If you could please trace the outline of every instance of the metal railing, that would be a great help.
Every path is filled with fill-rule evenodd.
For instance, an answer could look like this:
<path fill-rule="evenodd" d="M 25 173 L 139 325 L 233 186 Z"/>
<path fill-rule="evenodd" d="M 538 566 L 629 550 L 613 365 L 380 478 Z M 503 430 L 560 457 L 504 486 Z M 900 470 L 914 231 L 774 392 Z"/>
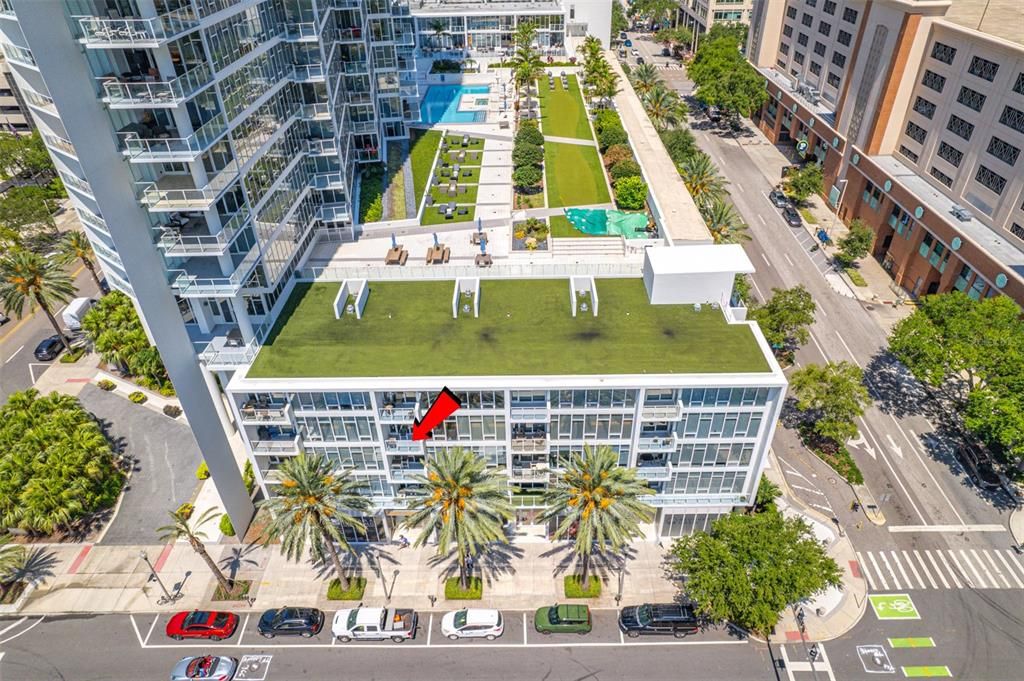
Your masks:
<path fill-rule="evenodd" d="M 337 203 L 333 204 L 325 204 L 320 207 L 317 213 L 317 218 L 323 222 L 342 222 L 350 220 L 350 211 L 347 203 Z"/>
<path fill-rule="evenodd" d="M 330 110 L 328 105 L 324 103 L 303 104 L 301 111 L 301 118 L 306 119 L 318 119 L 330 116 Z"/>
<path fill-rule="evenodd" d="M 338 152 L 338 146 L 336 140 L 332 139 L 307 139 L 306 144 L 307 152 L 314 155 L 333 154 Z"/>
<path fill-rule="evenodd" d="M 511 451 L 519 453 L 530 452 L 544 452 L 548 451 L 549 445 L 549 440 L 545 437 L 521 438 L 512 437 L 511 444 Z"/>
<path fill-rule="evenodd" d="M 149 18 L 107 18 L 94 16 L 80 17 L 72 17 L 77 19 L 82 33 L 81 41 L 87 45 L 115 45 L 152 46 L 171 39 L 182 33 L 198 26 L 199 20 L 187 7 L 155 17 Z"/>
<path fill-rule="evenodd" d="M 323 64 L 308 64 L 306 65 L 296 65 L 293 70 L 293 80 L 300 82 L 322 81 L 325 77 Z"/>
<path fill-rule="evenodd" d="M 343 172 L 325 172 L 323 173 L 318 173 L 312 176 L 309 181 L 309 186 L 318 190 L 335 189 L 340 189 L 344 188 L 345 184 L 344 180 L 345 176 Z"/>
<path fill-rule="evenodd" d="M 388 439 L 384 441 L 384 451 L 387 453 L 395 453 L 399 452 L 410 453 L 418 453 L 422 452 L 422 446 L 420 442 L 411 440 Z"/>
<path fill-rule="evenodd" d="M 239 409 L 243 422 L 263 423 L 289 421 L 291 404 L 282 404 L 284 405 L 248 406 L 244 406 Z"/>
<path fill-rule="evenodd" d="M 225 222 L 220 232 L 212 235 L 183 235 L 172 228 L 164 228 L 157 243 L 160 248 L 169 256 L 209 255 L 224 255 L 236 236 L 247 221 L 249 213 L 247 209 L 242 209 Z"/>
<path fill-rule="evenodd" d="M 645 480 L 667 480 L 671 478 L 672 470 L 670 463 L 662 466 L 638 465 L 636 469 L 636 474 L 637 478 Z"/>
<path fill-rule="evenodd" d="M 680 418 L 682 410 L 681 403 L 677 402 L 676 403 L 663 405 L 644 405 L 641 410 L 641 419 L 646 420 L 676 420 Z"/>
<path fill-rule="evenodd" d="M 412 422 L 416 417 L 417 406 L 403 407 L 385 408 L 379 409 L 379 420 L 382 422 Z"/>
<path fill-rule="evenodd" d="M 77 153 L 73 145 L 69 140 L 47 133 L 43 133 L 42 137 L 46 146 L 66 153 L 76 158 L 77 158 Z"/>
<path fill-rule="evenodd" d="M 549 411 L 547 407 L 521 407 L 511 406 L 511 420 L 516 421 L 547 421 L 549 417 Z"/>
<path fill-rule="evenodd" d="M 548 482 L 551 477 L 551 471 L 546 469 L 542 470 L 538 469 L 519 469 L 513 468 L 509 476 L 509 480 L 524 482 Z"/>
<path fill-rule="evenodd" d="M 180 138 L 140 138 L 137 133 L 121 133 L 125 146 L 125 153 L 133 161 L 155 161 L 159 162 L 178 161 L 194 161 L 227 131 L 227 122 L 223 114 L 218 114 L 188 137 Z"/>
<path fill-rule="evenodd" d="M 230 275 L 217 277 L 201 277 L 189 274 L 186 270 L 171 270 L 171 273 L 178 273 L 172 282 L 173 287 L 178 291 L 180 295 L 189 296 L 218 295 L 236 295 L 247 279 L 258 262 L 260 255 L 259 245 L 255 243 L 248 253 L 239 263 Z"/>
<path fill-rule="evenodd" d="M 263 341 L 268 333 L 270 328 L 269 323 L 256 328 L 254 338 L 244 346 L 238 347 L 229 347 L 224 345 L 216 346 L 213 342 L 209 343 L 199 355 L 200 361 L 209 366 L 235 366 L 248 364 L 252 362 L 259 350 Z"/>
<path fill-rule="evenodd" d="M 458 265 L 393 267 L 373 265 L 357 266 L 316 266 L 301 270 L 300 279 L 320 281 L 341 281 L 352 278 L 364 278 L 372 280 L 418 279 L 449 280 L 461 277 L 502 278 L 558 278 L 587 275 L 609 277 L 641 277 L 642 265 L 638 263 L 557 263 L 496 265 L 485 268 Z"/>
<path fill-rule="evenodd" d="M 657 494 L 643 497 L 644 502 L 654 506 L 674 506 L 678 505 L 687 506 L 697 505 L 706 506 L 729 506 L 742 505 L 746 503 L 747 497 L 742 494 L 725 495 L 675 494 Z"/>
<path fill-rule="evenodd" d="M 646 451 L 670 451 L 675 449 L 676 445 L 676 440 L 671 434 L 666 436 L 644 437 L 639 437 L 637 448 Z"/>
<path fill-rule="evenodd" d="M 285 29 L 285 39 L 289 41 L 305 41 L 316 40 L 318 36 L 316 23 L 312 22 L 303 22 L 299 23 L 288 23 Z"/>
<path fill-rule="evenodd" d="M 169 81 L 135 82 L 123 82 L 109 79 L 103 83 L 104 93 L 103 101 L 115 108 L 133 105 L 149 105 L 154 107 L 169 106 L 176 106 L 212 81 L 210 70 L 206 64 L 195 67 L 178 77 Z"/>
<path fill-rule="evenodd" d="M 298 453 L 300 446 L 298 433 L 294 437 L 251 441 L 252 445 L 253 453 L 259 455 L 289 453 Z"/>

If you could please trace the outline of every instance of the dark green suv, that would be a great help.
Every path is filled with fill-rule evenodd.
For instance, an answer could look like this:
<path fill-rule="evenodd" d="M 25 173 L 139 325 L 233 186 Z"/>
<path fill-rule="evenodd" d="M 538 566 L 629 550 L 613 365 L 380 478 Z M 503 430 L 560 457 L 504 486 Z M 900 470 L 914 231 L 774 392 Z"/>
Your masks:
<path fill-rule="evenodd" d="M 590 633 L 592 626 L 590 612 L 587 605 L 557 604 L 555 605 L 541 608 L 536 611 L 534 620 L 536 631 L 546 635 L 554 633 L 576 633 L 581 635 Z"/>

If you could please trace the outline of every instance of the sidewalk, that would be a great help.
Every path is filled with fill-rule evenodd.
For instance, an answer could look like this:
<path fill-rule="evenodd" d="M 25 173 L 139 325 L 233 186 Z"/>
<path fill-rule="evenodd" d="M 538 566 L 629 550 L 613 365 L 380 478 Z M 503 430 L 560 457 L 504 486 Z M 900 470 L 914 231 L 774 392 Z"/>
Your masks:
<path fill-rule="evenodd" d="M 780 511 L 788 517 L 800 517 L 809 524 L 816 537 L 828 545 L 827 551 L 843 571 L 842 589 L 832 588 L 802 604 L 805 615 L 805 637 L 808 642 L 828 641 L 840 637 L 855 626 L 865 612 L 867 601 L 867 583 L 859 569 L 854 548 L 848 536 L 838 533 L 836 525 L 821 513 L 805 505 L 790 489 L 773 451 L 769 456 L 769 465 L 764 472 L 765 476 L 781 488 L 784 494 L 776 502 Z M 776 638 L 781 642 L 793 642 L 802 640 L 800 630 L 793 611 L 784 611 L 776 628 Z"/>

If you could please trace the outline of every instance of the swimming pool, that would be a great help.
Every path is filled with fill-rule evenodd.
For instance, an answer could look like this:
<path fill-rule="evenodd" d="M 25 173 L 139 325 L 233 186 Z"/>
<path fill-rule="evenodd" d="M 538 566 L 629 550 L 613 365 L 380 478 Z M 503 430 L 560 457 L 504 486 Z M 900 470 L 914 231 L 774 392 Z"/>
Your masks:
<path fill-rule="evenodd" d="M 484 95 L 490 92 L 487 85 L 479 86 L 451 85 L 432 85 L 427 90 L 421 104 L 421 118 L 424 123 L 464 123 L 483 122 L 486 117 L 486 111 L 463 111 L 459 109 L 459 105 L 464 95 Z M 474 98 L 478 100 L 485 98 Z"/>

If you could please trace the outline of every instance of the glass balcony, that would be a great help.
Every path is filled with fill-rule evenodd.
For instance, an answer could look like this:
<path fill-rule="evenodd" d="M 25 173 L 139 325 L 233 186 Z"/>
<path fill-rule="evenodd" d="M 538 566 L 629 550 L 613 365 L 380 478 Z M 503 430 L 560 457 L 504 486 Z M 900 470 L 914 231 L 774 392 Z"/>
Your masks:
<path fill-rule="evenodd" d="M 636 470 L 637 478 L 650 481 L 663 481 L 670 480 L 672 475 L 672 469 L 671 464 L 663 461 L 655 462 L 649 462 L 639 461 Z"/>
<path fill-rule="evenodd" d="M 300 439 L 298 434 L 292 434 L 251 441 L 253 453 L 257 455 L 278 455 L 297 454 L 300 448 Z"/>
<path fill-rule="evenodd" d="M 330 111 L 329 106 L 325 103 L 303 104 L 301 111 L 301 118 L 308 120 L 326 120 L 330 118 Z"/>
<path fill-rule="evenodd" d="M 200 361 L 209 367 L 234 367 L 251 363 L 257 354 L 262 343 L 270 329 L 270 325 L 260 325 L 255 330 L 255 336 L 248 344 L 244 343 L 237 331 L 213 337 L 198 355 Z"/>
<path fill-rule="evenodd" d="M 676 436 L 672 434 L 665 435 L 640 437 L 638 443 L 638 450 L 645 451 L 663 452 L 672 451 L 676 448 L 677 444 Z"/>
<path fill-rule="evenodd" d="M 533 466 L 521 468 L 512 467 L 509 479 L 513 482 L 545 483 L 550 481 L 552 473 L 545 464 L 541 466 Z"/>
<path fill-rule="evenodd" d="M 641 420 L 650 421 L 672 421 L 681 419 L 682 410 L 682 406 L 680 402 L 665 404 L 645 404 L 641 410 Z"/>
<path fill-rule="evenodd" d="M 229 166 L 213 177 L 205 187 L 196 187 L 194 180 L 190 175 L 179 175 L 171 174 L 162 176 L 155 182 L 142 184 L 139 200 L 152 212 L 197 211 L 209 210 L 222 193 L 237 177 L 237 171 L 234 166 Z"/>
<path fill-rule="evenodd" d="M 223 114 L 218 114 L 188 137 L 140 137 L 138 132 L 119 132 L 125 146 L 124 153 L 132 163 L 167 162 L 191 162 L 197 160 L 201 154 L 212 146 L 227 131 L 227 123 Z"/>
<path fill-rule="evenodd" d="M 316 217 L 323 222 L 327 223 L 340 222 L 346 222 L 350 220 L 351 215 L 347 203 L 333 203 L 320 206 Z"/>
<path fill-rule="evenodd" d="M 408 439 L 389 438 L 384 441 L 384 449 L 385 453 L 423 453 L 423 448 L 421 442 Z"/>
<path fill-rule="evenodd" d="M 522 422 L 547 422 L 549 418 L 549 413 L 547 407 L 543 406 L 511 406 L 511 420 Z"/>
<path fill-rule="evenodd" d="M 167 225 L 162 227 L 157 243 L 158 247 L 168 256 L 177 257 L 188 257 L 194 255 L 221 256 L 226 254 L 234 240 L 248 220 L 248 210 L 243 209 L 224 222 L 222 231 L 210 235 L 206 221 L 189 219 L 180 225 Z"/>
<path fill-rule="evenodd" d="M 417 418 L 418 410 L 418 405 L 414 402 L 394 405 L 386 405 L 380 409 L 378 414 L 379 420 L 383 423 L 411 423 Z"/>
<path fill-rule="evenodd" d="M 310 178 L 310 187 L 321 191 L 335 189 L 345 189 L 344 173 L 340 172 L 326 172 L 324 173 L 318 173 Z"/>
<path fill-rule="evenodd" d="M 303 83 L 310 82 L 325 82 L 325 72 L 322 64 L 308 64 L 306 65 L 295 65 L 292 78 L 297 82 Z"/>
<path fill-rule="evenodd" d="M 118 80 L 104 80 L 103 85 L 104 95 L 101 99 L 113 109 L 140 108 L 172 108 L 178 106 L 212 81 L 208 65 L 199 65 L 175 79 L 168 81 L 140 82 L 125 82 Z"/>
<path fill-rule="evenodd" d="M 301 23 L 290 23 L 286 25 L 285 32 L 285 39 L 290 42 L 309 42 L 316 41 L 318 37 L 317 28 L 315 22 L 303 22 Z"/>
<path fill-rule="evenodd" d="M 511 441 L 511 451 L 518 453 L 530 453 L 547 452 L 549 447 L 549 441 L 546 436 L 538 437 L 517 437 L 514 435 Z"/>
<path fill-rule="evenodd" d="M 192 258 L 187 263 L 185 269 L 170 270 L 172 287 L 183 297 L 234 296 L 238 294 L 260 259 L 260 251 L 258 245 L 254 245 L 237 263 L 230 275 L 217 274 L 207 271 L 219 265 L 205 258 Z"/>
<path fill-rule="evenodd" d="M 656 494 L 644 497 L 644 502 L 657 507 L 676 506 L 680 505 L 723 506 L 727 507 L 745 504 L 747 500 L 746 496 L 742 494 L 723 495 L 679 494 Z"/>
<path fill-rule="evenodd" d="M 421 476 L 425 474 L 425 465 L 421 459 L 396 457 L 392 459 L 392 464 L 389 469 L 391 475 L 391 479 L 395 482 L 413 484 L 417 483 L 414 476 Z"/>
<path fill-rule="evenodd" d="M 270 403 L 248 402 L 239 409 L 242 422 L 248 424 L 291 424 L 291 403 Z"/>
<path fill-rule="evenodd" d="M 155 17 L 149 18 L 108 18 L 95 16 L 75 17 L 78 21 L 82 36 L 80 42 L 93 49 L 110 47 L 143 48 L 155 48 L 198 26 L 199 20 L 187 7 Z"/>
<path fill-rule="evenodd" d="M 332 139 L 307 139 L 306 144 L 307 152 L 312 155 L 329 155 L 336 154 L 338 150 L 338 146 L 336 140 Z"/>

